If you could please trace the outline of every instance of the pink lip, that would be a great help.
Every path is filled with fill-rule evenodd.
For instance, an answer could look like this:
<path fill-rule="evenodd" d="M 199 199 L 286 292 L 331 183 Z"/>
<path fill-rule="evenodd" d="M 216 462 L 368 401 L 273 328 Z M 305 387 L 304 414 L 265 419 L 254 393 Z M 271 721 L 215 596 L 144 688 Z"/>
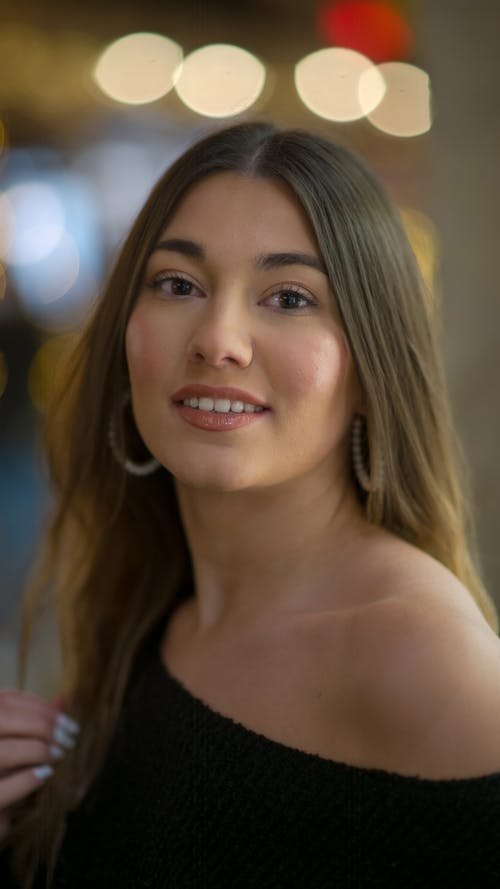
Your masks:
<path fill-rule="evenodd" d="M 180 417 L 190 425 L 209 432 L 223 432 L 248 426 L 252 424 L 262 422 L 262 418 L 268 416 L 266 411 L 254 413 L 240 413 L 228 414 L 204 411 L 184 405 L 182 402 L 175 405 L 175 410 L 179 412 Z"/>
<path fill-rule="evenodd" d="M 199 384 L 193 384 L 182 387 L 173 394 L 172 399 L 175 402 L 182 402 L 185 398 L 194 397 L 208 397 L 214 399 L 228 399 L 232 401 L 241 401 L 263 407 L 268 409 L 268 405 L 258 397 L 246 391 L 231 387 L 212 387 L 201 383 Z"/>

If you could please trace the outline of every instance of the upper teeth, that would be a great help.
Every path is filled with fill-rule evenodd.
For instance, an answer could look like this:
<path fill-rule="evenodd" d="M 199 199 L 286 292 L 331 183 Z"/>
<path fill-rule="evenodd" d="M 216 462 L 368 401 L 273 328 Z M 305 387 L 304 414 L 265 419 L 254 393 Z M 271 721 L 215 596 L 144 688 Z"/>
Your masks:
<path fill-rule="evenodd" d="M 233 401 L 226 399 L 214 399 L 206 397 L 190 397 L 183 400 L 183 405 L 207 411 L 213 411 L 222 413 L 235 412 L 239 413 L 244 412 L 250 413 L 264 411 L 263 407 L 237 400 Z"/>

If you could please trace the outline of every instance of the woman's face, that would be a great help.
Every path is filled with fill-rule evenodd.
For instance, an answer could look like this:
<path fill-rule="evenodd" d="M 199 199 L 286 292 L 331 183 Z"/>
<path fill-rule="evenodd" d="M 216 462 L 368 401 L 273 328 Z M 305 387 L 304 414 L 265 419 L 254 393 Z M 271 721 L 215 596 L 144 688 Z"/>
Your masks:
<path fill-rule="evenodd" d="M 309 221 L 294 194 L 284 184 L 227 172 L 206 178 L 192 188 L 176 210 L 149 259 L 138 297 L 127 326 L 126 347 L 134 414 L 139 431 L 152 454 L 183 484 L 218 491 L 260 489 L 312 475 L 330 485 L 336 473 L 346 473 L 346 433 L 360 400 L 351 358 L 331 289 Z"/>

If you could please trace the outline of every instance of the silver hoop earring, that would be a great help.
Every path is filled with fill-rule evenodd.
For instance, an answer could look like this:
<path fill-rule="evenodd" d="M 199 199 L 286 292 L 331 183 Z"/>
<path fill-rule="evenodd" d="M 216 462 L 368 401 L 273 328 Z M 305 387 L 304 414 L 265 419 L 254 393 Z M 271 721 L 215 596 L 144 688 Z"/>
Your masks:
<path fill-rule="evenodd" d="M 381 483 L 381 471 L 377 472 L 375 466 L 367 467 L 368 455 L 367 431 L 365 418 L 360 415 L 356 415 L 352 424 L 352 461 L 355 475 L 358 482 L 364 491 L 369 492 L 374 492 Z"/>
<path fill-rule="evenodd" d="M 142 463 L 137 463 L 126 456 L 117 444 L 114 419 L 113 414 L 111 414 L 108 426 L 108 440 L 111 451 L 116 460 L 129 474 L 140 477 L 145 477 L 155 472 L 161 465 L 154 457 Z M 127 391 L 122 400 L 122 409 L 126 407 L 131 400 L 131 395 Z"/>

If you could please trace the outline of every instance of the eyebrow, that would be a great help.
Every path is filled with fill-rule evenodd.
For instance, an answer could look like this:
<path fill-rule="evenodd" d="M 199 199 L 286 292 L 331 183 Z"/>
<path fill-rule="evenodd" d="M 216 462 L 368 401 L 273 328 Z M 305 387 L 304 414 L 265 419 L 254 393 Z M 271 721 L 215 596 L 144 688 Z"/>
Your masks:
<path fill-rule="evenodd" d="M 152 253 L 162 250 L 166 250 L 180 253 L 184 255 L 196 258 L 203 259 L 205 258 L 205 251 L 200 245 L 190 240 L 176 238 L 172 238 L 161 241 L 153 248 Z"/>
<path fill-rule="evenodd" d="M 328 276 L 327 270 L 323 261 L 316 256 L 299 252 L 286 251 L 258 255 L 255 260 L 255 266 L 261 270 L 268 270 L 293 265 L 303 265 L 317 270 Z M 202 260 L 206 259 L 206 253 L 203 247 L 195 242 L 186 239 L 170 238 L 158 243 L 151 253 L 164 250 L 180 253 L 187 256 Z"/>

